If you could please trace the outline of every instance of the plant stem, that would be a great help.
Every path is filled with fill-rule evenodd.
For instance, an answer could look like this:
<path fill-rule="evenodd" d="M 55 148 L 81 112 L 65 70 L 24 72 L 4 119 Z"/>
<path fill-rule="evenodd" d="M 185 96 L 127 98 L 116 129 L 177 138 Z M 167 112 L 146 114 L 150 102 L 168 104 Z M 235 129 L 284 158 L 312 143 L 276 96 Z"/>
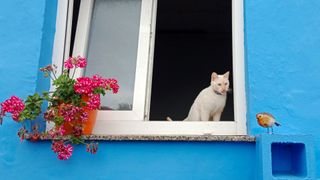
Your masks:
<path fill-rule="evenodd" d="M 52 71 L 52 73 L 55 79 L 57 79 L 57 78 L 54 71 Z"/>
<path fill-rule="evenodd" d="M 75 72 L 77 68 L 76 66 L 73 72 L 72 79 L 74 78 Z"/>
<path fill-rule="evenodd" d="M 52 81 L 56 80 L 51 76 L 51 73 L 48 73 L 49 76 Z"/>

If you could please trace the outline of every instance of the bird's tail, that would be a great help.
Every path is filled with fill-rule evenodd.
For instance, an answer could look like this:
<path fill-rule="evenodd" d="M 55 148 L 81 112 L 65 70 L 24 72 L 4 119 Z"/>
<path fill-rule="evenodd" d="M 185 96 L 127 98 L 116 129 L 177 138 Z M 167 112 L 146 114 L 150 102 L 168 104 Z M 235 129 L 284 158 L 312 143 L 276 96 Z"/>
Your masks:
<path fill-rule="evenodd" d="M 275 122 L 276 127 L 277 126 L 281 126 L 281 124 L 277 122 Z"/>
<path fill-rule="evenodd" d="M 167 117 L 166 120 L 169 121 L 174 121 L 169 117 Z"/>

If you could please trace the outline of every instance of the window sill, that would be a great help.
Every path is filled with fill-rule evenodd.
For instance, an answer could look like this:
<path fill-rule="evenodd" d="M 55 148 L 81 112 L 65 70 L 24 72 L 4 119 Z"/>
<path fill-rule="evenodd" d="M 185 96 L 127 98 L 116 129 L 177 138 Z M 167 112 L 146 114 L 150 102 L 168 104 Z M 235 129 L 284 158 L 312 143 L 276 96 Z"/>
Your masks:
<path fill-rule="evenodd" d="M 90 140 L 119 141 L 192 141 L 199 142 L 203 141 L 216 142 L 255 142 L 255 137 L 253 136 L 239 135 L 92 135 L 84 137 L 86 140 Z M 50 139 L 44 138 L 41 139 L 44 140 L 48 140 Z"/>

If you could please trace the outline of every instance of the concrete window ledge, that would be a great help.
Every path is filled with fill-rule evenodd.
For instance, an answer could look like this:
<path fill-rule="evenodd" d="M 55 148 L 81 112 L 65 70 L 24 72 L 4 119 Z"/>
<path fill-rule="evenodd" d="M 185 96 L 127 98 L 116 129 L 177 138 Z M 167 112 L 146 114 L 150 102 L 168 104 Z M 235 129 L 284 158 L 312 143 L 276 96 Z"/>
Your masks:
<path fill-rule="evenodd" d="M 223 142 L 255 142 L 255 137 L 253 136 L 239 135 L 92 135 L 84 137 L 87 140 L 96 140 L 117 141 L 204 141 Z"/>

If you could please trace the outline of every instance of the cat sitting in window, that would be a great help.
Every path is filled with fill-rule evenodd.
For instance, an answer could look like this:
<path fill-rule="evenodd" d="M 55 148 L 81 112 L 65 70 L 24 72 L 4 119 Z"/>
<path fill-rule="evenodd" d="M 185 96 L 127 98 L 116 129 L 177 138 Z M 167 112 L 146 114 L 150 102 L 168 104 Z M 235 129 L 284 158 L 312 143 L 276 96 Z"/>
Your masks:
<path fill-rule="evenodd" d="M 196 98 L 190 109 L 189 113 L 187 117 L 184 121 L 220 121 L 220 118 L 223 111 L 226 103 L 227 93 L 229 89 L 229 71 L 222 75 L 218 75 L 217 73 L 213 72 L 211 76 L 211 85 L 208 87 L 202 90 Z M 168 122 L 173 120 L 169 117 L 167 117 Z"/>

